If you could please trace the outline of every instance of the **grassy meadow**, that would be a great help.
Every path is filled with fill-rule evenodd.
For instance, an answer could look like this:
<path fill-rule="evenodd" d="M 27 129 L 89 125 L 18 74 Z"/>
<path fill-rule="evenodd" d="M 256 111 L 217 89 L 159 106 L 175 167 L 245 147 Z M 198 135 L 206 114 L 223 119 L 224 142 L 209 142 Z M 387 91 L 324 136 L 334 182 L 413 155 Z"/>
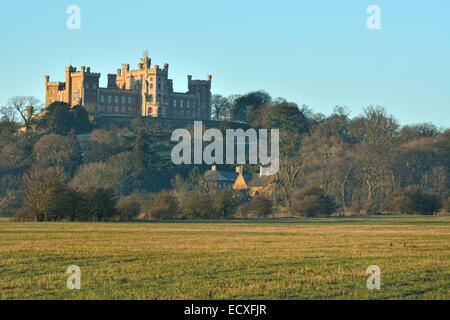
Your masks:
<path fill-rule="evenodd" d="M 450 299 L 450 216 L 434 217 L 424 216 L 398 217 L 298 219 L 223 221 L 99 223 L 16 223 L 0 220 L 0 299 Z M 369 290 L 366 286 L 367 275 L 366 270 L 369 265 L 378 265 L 381 270 L 381 290 Z M 78 265 L 81 269 L 81 290 L 69 290 L 66 286 L 68 265 Z"/>

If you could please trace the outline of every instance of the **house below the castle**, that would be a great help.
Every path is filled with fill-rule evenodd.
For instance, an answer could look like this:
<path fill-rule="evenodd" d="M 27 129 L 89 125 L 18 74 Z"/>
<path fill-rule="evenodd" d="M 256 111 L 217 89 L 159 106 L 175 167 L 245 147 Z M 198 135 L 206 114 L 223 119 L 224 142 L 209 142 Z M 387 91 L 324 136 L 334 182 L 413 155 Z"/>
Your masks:
<path fill-rule="evenodd" d="M 205 175 L 208 180 L 217 182 L 223 186 L 229 185 L 235 190 L 248 190 L 250 195 L 253 196 L 259 193 L 270 193 L 270 189 L 268 185 L 271 176 L 262 175 L 262 167 L 260 167 L 260 172 L 255 174 L 244 173 L 243 165 L 237 166 L 235 172 L 231 171 L 225 171 L 217 170 L 217 166 L 213 165 L 210 170 L 206 171 Z"/>

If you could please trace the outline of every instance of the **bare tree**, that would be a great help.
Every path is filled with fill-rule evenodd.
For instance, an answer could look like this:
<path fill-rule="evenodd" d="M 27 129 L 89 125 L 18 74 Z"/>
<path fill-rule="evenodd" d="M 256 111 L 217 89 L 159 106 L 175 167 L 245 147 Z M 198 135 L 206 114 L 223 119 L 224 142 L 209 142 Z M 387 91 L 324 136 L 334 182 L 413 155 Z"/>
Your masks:
<path fill-rule="evenodd" d="M 6 105 L 1 109 L 1 113 L 5 115 L 10 121 L 16 121 L 16 115 L 18 114 L 23 122 L 28 129 L 29 126 L 30 118 L 27 111 L 27 108 L 30 107 L 31 115 L 35 114 L 40 112 L 43 106 L 39 99 L 32 96 L 14 96 L 9 99 Z"/>
<path fill-rule="evenodd" d="M 230 103 L 229 99 L 219 94 L 215 94 L 214 96 L 213 94 L 211 101 L 212 111 L 212 115 L 214 120 L 222 120 L 227 119 L 227 111 L 230 107 Z"/>

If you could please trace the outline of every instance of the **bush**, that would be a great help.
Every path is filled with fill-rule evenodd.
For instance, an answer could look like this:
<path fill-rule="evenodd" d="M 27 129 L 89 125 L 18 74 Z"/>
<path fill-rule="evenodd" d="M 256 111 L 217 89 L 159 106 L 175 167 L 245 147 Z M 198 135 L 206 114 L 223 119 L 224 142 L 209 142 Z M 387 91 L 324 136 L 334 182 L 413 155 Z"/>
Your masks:
<path fill-rule="evenodd" d="M 136 218 L 139 214 L 141 209 L 140 205 L 136 199 L 132 196 L 126 196 L 119 198 L 119 199 L 116 205 L 116 209 L 120 220 L 130 220 Z"/>
<path fill-rule="evenodd" d="M 108 220 L 114 217 L 117 213 L 115 205 L 116 203 L 116 197 L 114 191 L 110 188 L 100 188 L 90 187 L 83 190 L 78 193 L 76 210 L 72 218 L 72 220 L 88 221 L 99 220 L 97 221 Z"/>
<path fill-rule="evenodd" d="M 176 197 L 171 193 L 167 191 L 161 191 L 153 196 L 153 198 L 150 204 L 150 217 L 154 219 L 176 219 L 178 216 L 178 205 Z"/>
<path fill-rule="evenodd" d="M 272 213 L 273 204 L 272 201 L 265 196 L 261 194 L 259 194 L 254 197 L 251 200 L 248 204 L 248 210 L 250 211 L 250 215 L 252 216 L 259 217 L 266 217 Z"/>
<path fill-rule="evenodd" d="M 198 193 L 191 196 L 184 202 L 182 210 L 183 218 L 190 219 L 205 219 L 215 217 L 215 210 L 212 199 L 208 196 Z"/>
<path fill-rule="evenodd" d="M 235 206 L 235 201 L 234 201 L 232 192 L 229 190 L 222 190 L 217 196 L 214 202 L 215 208 L 216 214 L 217 212 L 217 217 L 224 218 L 232 214 L 234 210 Z"/>
<path fill-rule="evenodd" d="M 237 207 L 235 215 L 238 218 L 248 218 L 250 214 L 249 202 L 241 204 Z"/>
<path fill-rule="evenodd" d="M 322 189 L 313 187 L 302 191 L 295 195 L 291 205 L 291 212 L 295 214 L 308 217 L 327 216 L 331 215 L 335 210 L 336 206 L 333 198 L 330 196 Z"/>
<path fill-rule="evenodd" d="M 395 193 L 391 200 L 391 206 L 394 211 L 403 214 L 431 214 L 439 210 L 442 205 L 440 199 L 437 195 L 422 192 L 417 188 L 412 187 Z"/>
<path fill-rule="evenodd" d="M 447 199 L 443 201 L 443 210 L 446 212 L 450 213 L 450 197 L 447 198 Z"/>

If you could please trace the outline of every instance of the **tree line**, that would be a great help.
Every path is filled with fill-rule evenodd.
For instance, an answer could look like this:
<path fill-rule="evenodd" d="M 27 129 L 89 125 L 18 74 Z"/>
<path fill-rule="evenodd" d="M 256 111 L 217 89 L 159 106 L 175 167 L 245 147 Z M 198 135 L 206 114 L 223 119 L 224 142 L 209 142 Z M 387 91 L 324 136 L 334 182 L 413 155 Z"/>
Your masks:
<path fill-rule="evenodd" d="M 140 118 L 133 119 L 127 126 L 114 125 L 98 126 L 82 106 L 71 107 L 61 102 L 54 103 L 38 116 L 28 117 L 24 111 L 28 101 L 32 101 L 34 114 L 39 108 L 39 102 L 36 98 L 12 97 L 0 111 L 2 117 L 0 123 L 0 216 L 14 216 L 19 220 L 35 220 L 40 221 L 63 220 L 195 219 L 241 217 L 363 215 L 380 213 L 427 214 L 450 211 L 449 189 L 450 129 L 440 129 L 429 123 L 402 126 L 380 106 L 369 106 L 358 116 L 351 118 L 348 108 L 339 106 L 328 116 L 314 112 L 306 106 L 300 106 L 280 98 L 274 99 L 262 90 L 243 95 L 225 96 L 214 95 L 212 99 L 212 118 L 218 121 L 220 131 L 230 127 L 230 122 L 246 124 L 253 128 L 280 129 L 280 171 L 268 179 L 265 191 L 253 196 L 244 190 L 234 190 L 230 187 L 207 179 L 204 174 L 208 166 L 174 165 L 170 160 L 171 143 L 170 136 L 175 127 L 168 122 L 150 123 Z M 256 173 L 259 169 L 257 165 L 244 165 L 245 172 Z M 233 167 L 223 165 L 220 169 L 234 171 Z"/>

